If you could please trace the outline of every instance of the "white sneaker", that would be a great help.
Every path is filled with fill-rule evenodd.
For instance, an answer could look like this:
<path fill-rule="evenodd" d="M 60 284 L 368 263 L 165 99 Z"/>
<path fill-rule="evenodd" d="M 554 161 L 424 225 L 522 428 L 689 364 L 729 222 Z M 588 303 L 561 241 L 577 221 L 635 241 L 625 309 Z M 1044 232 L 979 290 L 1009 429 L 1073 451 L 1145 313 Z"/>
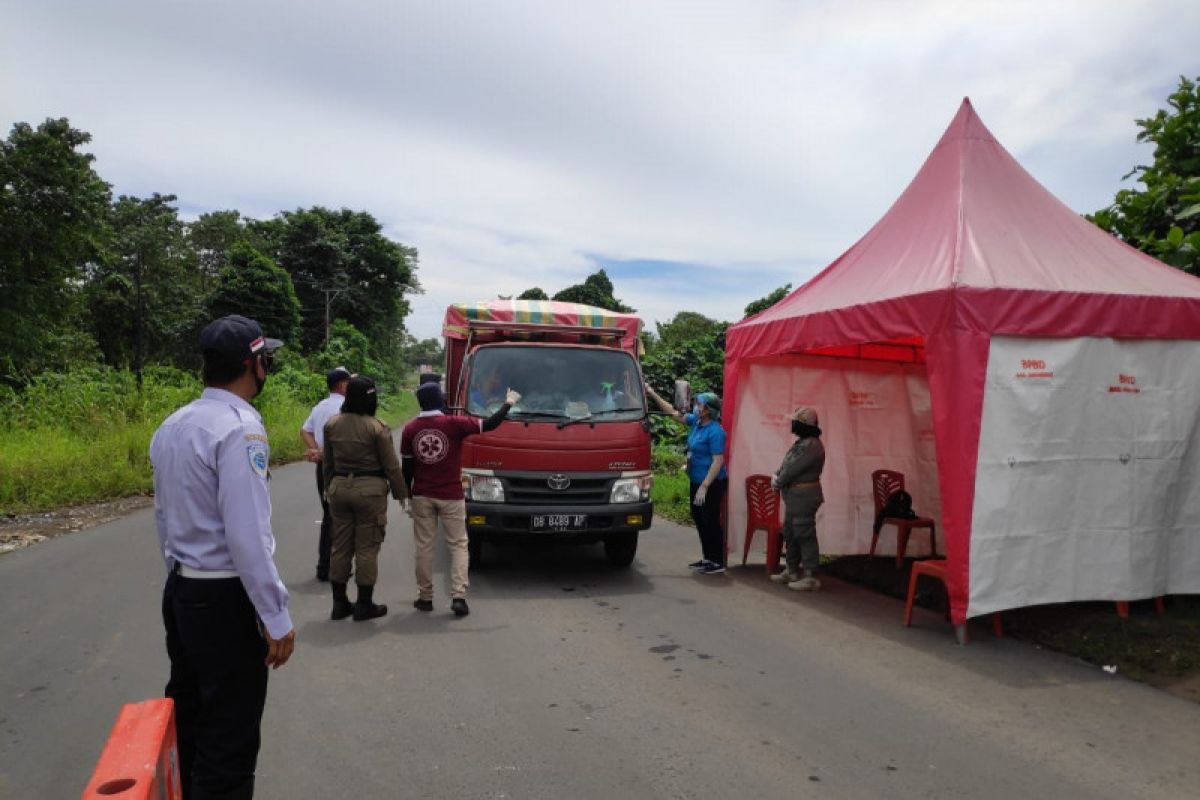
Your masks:
<path fill-rule="evenodd" d="M 786 569 L 778 573 L 769 576 L 772 582 L 789 584 L 798 581 L 801 577 L 797 574 Z"/>
<path fill-rule="evenodd" d="M 821 589 L 821 582 L 815 577 L 807 576 L 792 582 L 788 583 L 788 588 L 795 591 L 815 591 Z"/>

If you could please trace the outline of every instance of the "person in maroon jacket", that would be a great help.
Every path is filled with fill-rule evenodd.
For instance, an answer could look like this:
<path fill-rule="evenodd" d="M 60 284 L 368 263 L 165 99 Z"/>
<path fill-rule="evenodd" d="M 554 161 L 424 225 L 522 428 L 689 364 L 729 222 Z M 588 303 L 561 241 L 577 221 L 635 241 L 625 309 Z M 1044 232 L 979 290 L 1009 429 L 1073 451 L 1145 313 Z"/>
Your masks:
<path fill-rule="evenodd" d="M 484 419 L 444 415 L 445 398 L 437 383 L 427 383 L 418 387 L 416 394 L 422 412 L 404 427 L 401 438 L 402 468 L 412 496 L 411 510 L 416 551 L 415 572 L 419 595 L 413 604 L 416 609 L 427 612 L 433 610 L 433 544 L 439 519 L 442 523 L 451 555 L 451 610 L 461 618 L 470 612 L 466 599 L 469 559 L 464 495 L 461 482 L 461 442 L 469 436 L 494 429 L 504 420 L 513 404 L 520 400 L 520 394 L 509 388 L 503 405 L 493 415 Z"/>

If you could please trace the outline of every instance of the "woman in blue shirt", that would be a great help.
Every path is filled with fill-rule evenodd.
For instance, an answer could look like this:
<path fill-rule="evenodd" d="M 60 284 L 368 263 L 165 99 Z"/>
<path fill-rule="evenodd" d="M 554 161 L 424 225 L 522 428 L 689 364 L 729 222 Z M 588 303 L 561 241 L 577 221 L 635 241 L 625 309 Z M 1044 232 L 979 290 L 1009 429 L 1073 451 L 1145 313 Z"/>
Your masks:
<path fill-rule="evenodd" d="M 725 466 L 726 433 L 719 423 L 721 399 L 713 393 L 701 393 L 695 397 L 692 413 L 684 415 L 668 403 L 647 385 L 647 393 L 663 411 L 679 422 L 689 427 L 687 468 L 690 484 L 691 510 L 702 546 L 702 559 L 688 566 L 702 575 L 719 574 L 725 572 L 725 538 L 720 519 L 721 506 L 727 491 L 727 473 Z"/>

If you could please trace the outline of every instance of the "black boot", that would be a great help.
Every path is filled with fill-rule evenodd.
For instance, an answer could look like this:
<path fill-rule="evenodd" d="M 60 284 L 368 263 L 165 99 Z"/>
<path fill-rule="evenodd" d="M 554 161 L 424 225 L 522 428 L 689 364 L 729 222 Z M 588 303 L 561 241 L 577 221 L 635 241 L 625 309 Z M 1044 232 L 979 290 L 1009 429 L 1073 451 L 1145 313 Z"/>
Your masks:
<path fill-rule="evenodd" d="M 350 616 L 353 612 L 353 606 L 348 599 L 346 583 L 331 582 L 333 597 L 333 606 L 330 617 L 333 620 L 340 620 Z"/>
<path fill-rule="evenodd" d="M 353 617 L 354 621 L 364 621 L 384 616 L 387 612 L 387 605 L 375 604 L 372 600 L 374 586 L 366 586 L 359 584 L 357 601 L 354 606 Z"/>

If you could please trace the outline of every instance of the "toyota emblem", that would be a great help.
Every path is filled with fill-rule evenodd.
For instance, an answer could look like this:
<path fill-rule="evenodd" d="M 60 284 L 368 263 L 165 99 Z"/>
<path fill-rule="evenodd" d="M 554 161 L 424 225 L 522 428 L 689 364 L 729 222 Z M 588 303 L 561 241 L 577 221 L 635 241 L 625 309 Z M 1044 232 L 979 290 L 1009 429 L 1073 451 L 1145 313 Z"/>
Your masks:
<path fill-rule="evenodd" d="M 563 474 L 555 474 L 547 477 L 547 485 L 553 490 L 559 491 L 567 489 L 570 485 L 570 481 L 569 477 Z"/>

